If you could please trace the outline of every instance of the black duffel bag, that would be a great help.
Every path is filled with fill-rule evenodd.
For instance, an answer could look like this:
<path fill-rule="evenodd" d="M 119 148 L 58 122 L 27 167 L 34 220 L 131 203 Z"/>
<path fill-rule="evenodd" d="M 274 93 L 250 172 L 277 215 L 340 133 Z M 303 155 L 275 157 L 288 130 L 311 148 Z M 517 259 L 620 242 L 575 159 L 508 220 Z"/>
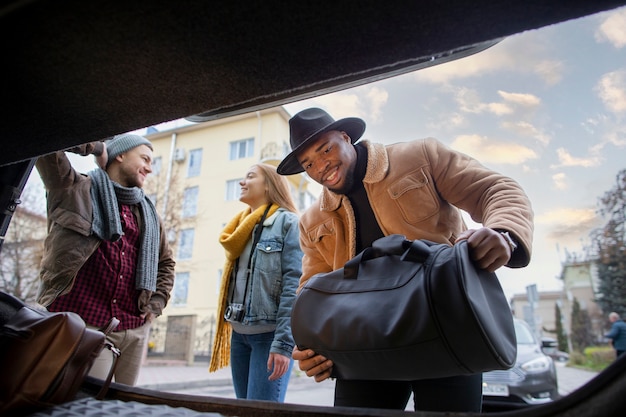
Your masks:
<path fill-rule="evenodd" d="M 517 347 L 511 310 L 496 275 L 475 267 L 468 254 L 467 241 L 462 241 L 453 246 L 421 240 L 407 240 L 403 235 L 391 235 L 377 240 L 339 270 L 315 275 L 308 280 L 297 296 L 292 311 L 291 324 L 294 340 L 300 350 L 309 348 L 333 361 L 333 377 L 345 379 L 374 380 L 410 380 L 472 374 L 491 370 L 511 368 L 515 362 Z"/>

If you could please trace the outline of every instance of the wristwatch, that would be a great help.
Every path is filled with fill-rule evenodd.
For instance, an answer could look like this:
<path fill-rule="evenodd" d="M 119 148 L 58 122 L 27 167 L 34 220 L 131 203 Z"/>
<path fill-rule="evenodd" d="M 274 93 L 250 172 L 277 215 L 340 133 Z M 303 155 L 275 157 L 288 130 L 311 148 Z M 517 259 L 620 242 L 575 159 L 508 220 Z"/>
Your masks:
<path fill-rule="evenodd" d="M 503 236 L 510 247 L 511 249 L 511 254 L 517 249 L 518 245 L 515 240 L 511 237 L 508 231 L 499 231 L 499 233 Z"/>

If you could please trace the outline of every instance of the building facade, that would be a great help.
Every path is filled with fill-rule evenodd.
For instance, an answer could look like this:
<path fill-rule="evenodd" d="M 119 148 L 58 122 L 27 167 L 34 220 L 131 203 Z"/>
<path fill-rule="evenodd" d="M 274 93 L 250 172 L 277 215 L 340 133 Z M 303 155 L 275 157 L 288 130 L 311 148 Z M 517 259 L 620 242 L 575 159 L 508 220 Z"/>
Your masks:
<path fill-rule="evenodd" d="M 510 301 L 514 316 L 527 322 L 539 338 L 544 337 L 556 337 L 556 321 L 555 306 L 563 304 L 564 293 L 560 291 L 537 292 L 533 297 L 531 290 L 521 294 L 515 294 Z"/>
<path fill-rule="evenodd" d="M 573 259 L 564 264 L 561 275 L 563 282 L 565 296 L 562 311 L 567 314 L 564 327 L 569 334 L 571 327 L 571 312 L 575 298 L 578 302 L 581 310 L 585 310 L 588 314 L 591 322 L 591 331 L 593 339 L 597 342 L 603 341 L 607 320 L 599 306 L 595 301 L 598 290 L 598 279 L 596 263 L 592 260 L 586 260 L 580 261 Z"/>
<path fill-rule="evenodd" d="M 602 343 L 604 339 L 603 335 L 606 330 L 606 319 L 597 303 L 595 302 L 598 282 L 597 269 L 593 260 L 578 260 L 574 258 L 568 258 L 562 265 L 560 278 L 563 283 L 563 289 L 559 291 L 541 292 L 536 293 L 532 288 L 527 288 L 527 292 L 523 294 L 516 294 L 511 298 L 510 303 L 514 316 L 528 322 L 535 331 L 538 337 L 547 337 L 556 338 L 556 305 L 560 310 L 563 329 L 568 338 L 571 333 L 571 319 L 574 300 L 578 301 L 581 310 L 587 311 L 591 322 L 591 333 L 595 343 Z"/>

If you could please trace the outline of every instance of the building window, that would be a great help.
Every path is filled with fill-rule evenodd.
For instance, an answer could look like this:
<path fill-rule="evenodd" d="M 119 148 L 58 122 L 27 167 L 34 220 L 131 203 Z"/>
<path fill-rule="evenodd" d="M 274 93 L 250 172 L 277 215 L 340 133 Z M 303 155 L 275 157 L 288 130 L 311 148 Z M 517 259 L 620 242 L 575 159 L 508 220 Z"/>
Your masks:
<path fill-rule="evenodd" d="M 250 138 L 236 141 L 230 143 L 230 151 L 229 160 L 235 160 L 245 158 L 253 157 L 254 153 L 254 138 Z"/>
<path fill-rule="evenodd" d="M 197 206 L 199 187 L 197 186 L 185 188 L 183 193 L 182 212 L 182 217 L 187 218 L 196 216 L 197 212 Z"/>
<path fill-rule="evenodd" d="M 286 142 L 282 142 L 282 157 L 286 157 L 291 151 L 291 147 L 290 143 Z"/>
<path fill-rule="evenodd" d="M 192 255 L 193 248 L 194 234 L 195 230 L 191 228 L 189 229 L 185 229 L 181 230 L 180 235 L 180 239 L 178 251 L 178 259 L 184 260 L 185 259 L 191 259 Z"/>
<path fill-rule="evenodd" d="M 241 194 L 241 188 L 240 184 L 239 184 L 242 179 L 237 179 L 235 180 L 230 180 L 226 182 L 226 191 L 225 200 L 228 201 L 234 201 L 238 200 Z"/>
<path fill-rule="evenodd" d="M 152 174 L 157 175 L 157 176 L 161 173 L 162 169 L 162 158 L 163 157 L 159 156 L 153 159 L 151 166 L 152 168 Z"/>
<path fill-rule="evenodd" d="M 176 275 L 173 289 L 172 290 L 172 305 L 181 307 L 187 305 L 188 295 L 189 279 L 190 275 L 189 272 L 177 272 Z"/>
<path fill-rule="evenodd" d="M 200 172 L 202 160 L 202 149 L 194 149 L 189 152 L 189 157 L 187 175 L 189 177 L 194 177 L 200 175 Z"/>

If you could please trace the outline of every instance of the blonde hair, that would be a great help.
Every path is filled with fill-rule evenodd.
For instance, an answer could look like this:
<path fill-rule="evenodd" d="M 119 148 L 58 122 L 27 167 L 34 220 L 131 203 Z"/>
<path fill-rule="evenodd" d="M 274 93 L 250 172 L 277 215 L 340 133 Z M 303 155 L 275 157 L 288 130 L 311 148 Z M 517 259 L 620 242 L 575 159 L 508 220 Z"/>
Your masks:
<path fill-rule="evenodd" d="M 257 163 L 251 167 L 258 167 L 262 172 L 268 187 L 267 198 L 269 203 L 272 203 L 284 208 L 291 212 L 298 213 L 294 200 L 292 196 L 287 178 L 277 173 L 275 166 L 263 163 Z"/>

